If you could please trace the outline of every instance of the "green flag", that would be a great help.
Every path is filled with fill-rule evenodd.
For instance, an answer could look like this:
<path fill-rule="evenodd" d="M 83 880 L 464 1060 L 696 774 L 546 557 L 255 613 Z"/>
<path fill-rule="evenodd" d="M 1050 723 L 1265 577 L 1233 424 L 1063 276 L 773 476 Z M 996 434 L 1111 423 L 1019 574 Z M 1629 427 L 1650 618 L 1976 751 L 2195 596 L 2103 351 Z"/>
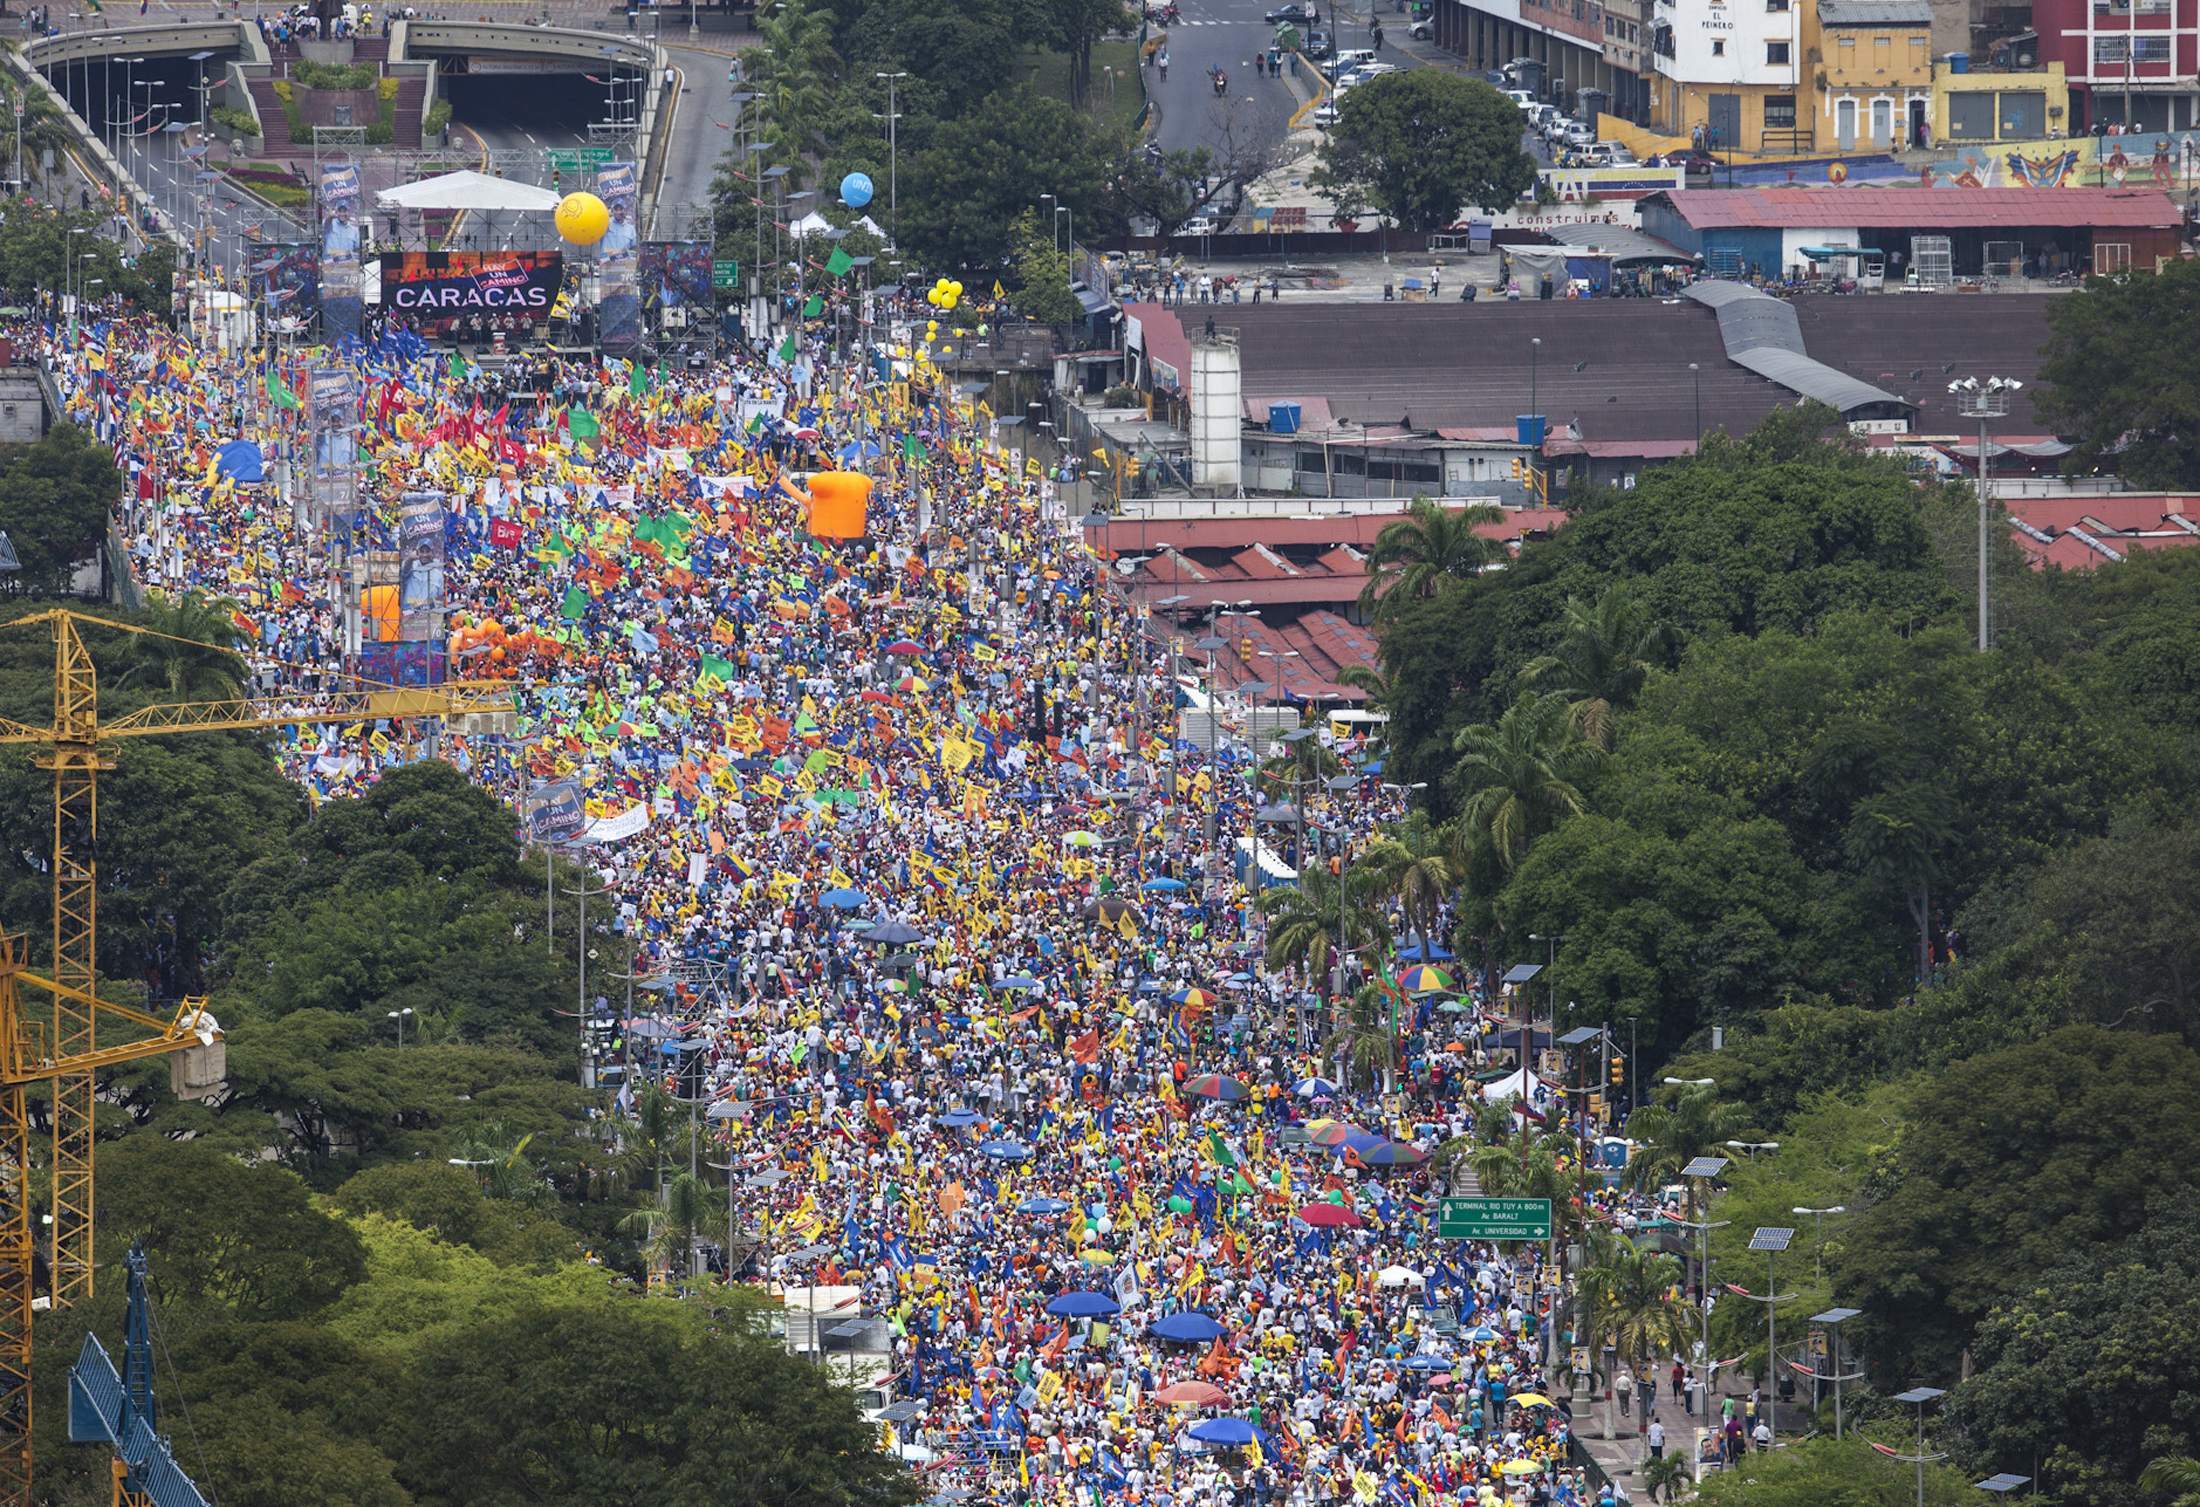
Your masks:
<path fill-rule="evenodd" d="M 568 415 L 568 431 L 573 441 L 580 442 L 591 440 L 600 435 L 600 426 L 590 413 L 579 410 L 571 410 Z"/>
<path fill-rule="evenodd" d="M 813 294 L 807 298 L 803 308 L 803 317 L 807 319 L 818 318 L 824 310 L 824 301 L 821 295 Z"/>
<path fill-rule="evenodd" d="M 778 355 L 782 361 L 791 362 L 795 357 L 798 347 L 796 335 L 790 331 L 779 350 Z"/>
<path fill-rule="evenodd" d="M 855 265 L 854 260 L 842 247 L 835 245 L 825 265 L 825 270 L 828 275 L 835 278 L 842 276 Z"/>
<path fill-rule="evenodd" d="M 903 437 L 903 455 L 906 462 L 913 464 L 921 462 L 927 456 L 924 446 L 914 434 L 905 433 Z"/>
<path fill-rule="evenodd" d="M 577 620 L 584 615 L 588 598 L 583 588 L 576 584 L 569 586 L 562 603 L 561 614 L 564 618 Z"/>
<path fill-rule="evenodd" d="M 705 652 L 700 655 L 700 672 L 697 680 L 714 679 L 729 684 L 734 677 L 735 669 L 733 662 Z"/>
<path fill-rule="evenodd" d="M 266 390 L 268 398 L 282 409 L 296 409 L 301 407 L 302 403 L 298 396 L 290 390 L 274 370 L 270 369 L 266 376 Z"/>
<path fill-rule="evenodd" d="M 454 349 L 449 353 L 448 362 L 448 369 L 449 375 L 455 378 L 464 378 L 467 372 L 467 364 L 458 350 Z"/>
<path fill-rule="evenodd" d="M 650 377 L 647 369 L 642 366 L 638 360 L 631 365 L 629 388 L 630 395 L 638 397 L 646 395 L 650 388 Z"/>

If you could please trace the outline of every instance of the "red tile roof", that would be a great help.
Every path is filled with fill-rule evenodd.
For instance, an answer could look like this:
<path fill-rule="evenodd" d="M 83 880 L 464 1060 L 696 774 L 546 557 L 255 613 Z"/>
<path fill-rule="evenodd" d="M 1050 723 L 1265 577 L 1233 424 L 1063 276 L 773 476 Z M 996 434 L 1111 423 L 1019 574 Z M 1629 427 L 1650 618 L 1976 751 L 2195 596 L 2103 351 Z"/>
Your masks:
<path fill-rule="evenodd" d="M 2129 556 L 2134 550 L 2189 547 L 2200 543 L 2200 495 L 2154 493 L 2109 493 L 2103 494 L 2005 498 L 2010 517 L 2028 527 L 2011 529 L 2016 543 L 2034 566 L 2090 570 Z"/>
<path fill-rule="evenodd" d="M 2005 226 L 2031 228 L 2175 228 L 2182 223 L 2181 213 L 2165 193 L 2150 189 L 1883 188 L 1879 187 L 1667 190 L 1661 196 L 1694 228 L 1833 228 L 1956 229 Z"/>

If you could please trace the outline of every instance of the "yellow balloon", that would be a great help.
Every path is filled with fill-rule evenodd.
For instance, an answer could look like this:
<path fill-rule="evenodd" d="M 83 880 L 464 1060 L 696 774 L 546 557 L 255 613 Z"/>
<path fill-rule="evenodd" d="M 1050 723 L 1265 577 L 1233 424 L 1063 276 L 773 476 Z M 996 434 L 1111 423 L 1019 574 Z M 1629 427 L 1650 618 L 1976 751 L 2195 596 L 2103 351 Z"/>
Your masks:
<path fill-rule="evenodd" d="M 610 226 L 610 213 L 604 202 L 593 193 L 575 192 L 565 196 L 557 206 L 554 216 L 555 227 L 564 240 L 577 246 L 593 246 L 603 238 Z"/>

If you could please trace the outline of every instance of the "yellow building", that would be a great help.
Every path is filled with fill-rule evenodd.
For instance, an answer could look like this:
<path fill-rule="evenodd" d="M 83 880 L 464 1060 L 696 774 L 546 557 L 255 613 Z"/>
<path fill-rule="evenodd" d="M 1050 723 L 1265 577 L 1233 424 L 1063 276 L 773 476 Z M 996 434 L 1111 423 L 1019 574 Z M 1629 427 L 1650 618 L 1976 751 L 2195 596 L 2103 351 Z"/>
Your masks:
<path fill-rule="evenodd" d="M 1818 0 L 1814 6 L 1805 1 L 1805 46 L 1817 142 L 1823 150 L 1868 152 L 1899 151 L 1923 140 L 1934 110 L 1934 70 L 1931 52 L 1932 15 L 1928 0 Z"/>
<path fill-rule="evenodd" d="M 2069 94 L 2063 62 L 2055 61 L 2041 69 L 2020 72 L 1954 73 L 1943 69 L 1933 82 L 1931 115 L 1935 146 L 1956 147 L 1973 142 L 2036 142 L 2067 134 L 2069 123 Z"/>

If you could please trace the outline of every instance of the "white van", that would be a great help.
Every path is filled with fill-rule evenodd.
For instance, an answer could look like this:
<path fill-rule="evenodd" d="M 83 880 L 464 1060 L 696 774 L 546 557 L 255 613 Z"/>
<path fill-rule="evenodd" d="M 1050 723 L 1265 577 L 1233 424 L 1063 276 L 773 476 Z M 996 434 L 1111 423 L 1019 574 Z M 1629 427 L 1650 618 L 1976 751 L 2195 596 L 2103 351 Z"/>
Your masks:
<path fill-rule="evenodd" d="M 1350 72 L 1364 64 L 1375 62 L 1379 54 L 1372 49 L 1352 49 L 1339 52 L 1330 62 L 1331 77 L 1337 77 Z"/>

